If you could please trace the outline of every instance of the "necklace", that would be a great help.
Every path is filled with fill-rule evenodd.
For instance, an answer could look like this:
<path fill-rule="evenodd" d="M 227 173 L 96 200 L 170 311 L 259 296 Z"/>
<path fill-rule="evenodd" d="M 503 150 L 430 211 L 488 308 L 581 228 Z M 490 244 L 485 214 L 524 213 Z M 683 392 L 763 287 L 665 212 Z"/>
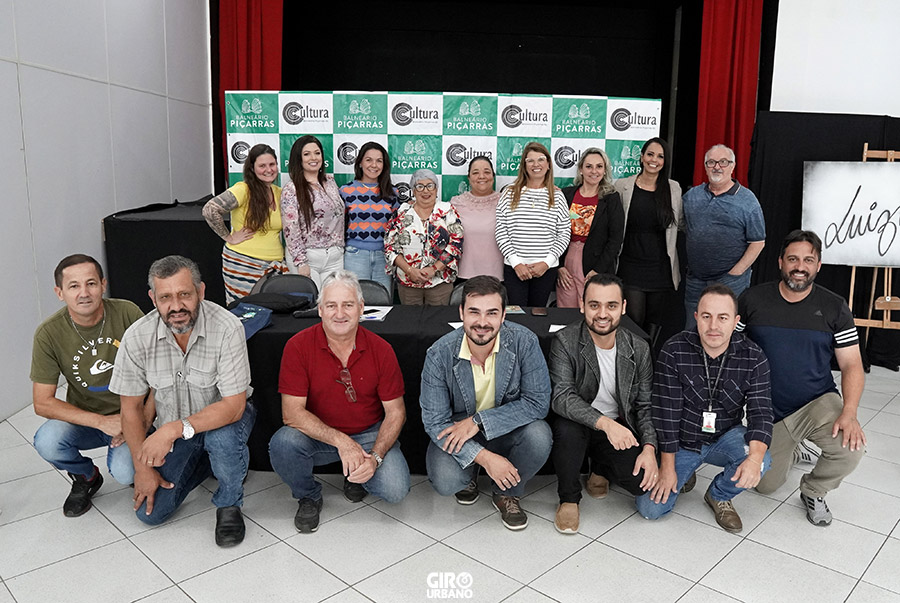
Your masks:
<path fill-rule="evenodd" d="M 96 342 L 100 337 L 102 333 L 105 323 L 106 316 L 104 311 L 103 317 L 101 322 L 100 329 L 96 337 L 93 341 L 93 343 L 89 343 L 83 336 L 75 324 L 70 314 L 69 316 L 70 322 L 72 326 L 76 333 L 79 337 L 84 343 L 86 347 L 90 347 L 91 349 L 92 356 L 97 356 Z"/>

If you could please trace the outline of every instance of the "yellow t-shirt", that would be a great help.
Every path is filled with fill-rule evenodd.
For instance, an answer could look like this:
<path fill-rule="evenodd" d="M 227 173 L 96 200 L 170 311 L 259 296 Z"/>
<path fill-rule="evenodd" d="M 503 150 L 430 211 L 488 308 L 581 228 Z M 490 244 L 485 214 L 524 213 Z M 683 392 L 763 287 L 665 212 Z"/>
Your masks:
<path fill-rule="evenodd" d="M 493 349 L 486 359 L 483 368 L 472 362 L 471 352 L 465 336 L 463 336 L 459 357 L 470 361 L 473 377 L 476 402 L 476 412 L 494 408 L 496 395 L 495 378 L 495 361 L 499 346 L 499 335 L 495 338 Z"/>
<path fill-rule="evenodd" d="M 282 223 L 280 209 L 281 187 L 274 184 L 271 185 L 275 201 L 275 209 L 270 212 L 269 220 L 264 233 L 257 231 L 252 238 L 236 245 L 226 244 L 226 247 L 244 255 L 267 261 L 279 261 L 284 259 L 284 248 L 282 240 Z M 243 228 L 249 201 L 249 188 L 243 181 L 233 186 L 228 190 L 235 196 L 239 206 L 230 212 L 231 231 L 234 232 Z"/>

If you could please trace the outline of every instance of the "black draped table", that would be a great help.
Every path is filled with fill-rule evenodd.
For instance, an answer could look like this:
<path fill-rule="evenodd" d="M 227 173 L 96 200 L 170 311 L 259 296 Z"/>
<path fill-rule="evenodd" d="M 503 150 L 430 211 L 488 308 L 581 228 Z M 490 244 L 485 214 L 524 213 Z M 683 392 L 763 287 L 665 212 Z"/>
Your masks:
<path fill-rule="evenodd" d="M 401 446 L 412 473 L 425 474 L 425 454 L 429 440 L 422 423 L 419 403 L 420 381 L 427 349 L 442 336 L 452 331 L 449 322 L 460 322 L 458 306 L 402 306 L 398 305 L 393 308 L 383 321 L 363 321 L 363 326 L 385 339 L 394 349 L 404 377 L 407 419 L 400 436 Z M 255 334 L 247 343 L 252 376 L 253 400 L 259 412 L 249 441 L 251 469 L 272 471 L 267 449 L 269 440 L 282 425 L 281 398 L 277 388 L 283 347 L 294 334 L 319 322 L 318 318 L 295 319 L 289 315 L 273 315 L 273 324 Z M 507 314 L 507 320 L 524 325 L 537 334 L 544 356 L 548 356 L 553 334 L 549 332 L 550 325 L 564 325 L 583 319 L 578 309 L 548 308 L 548 316 L 540 317 L 529 314 Z M 622 316 L 622 326 L 647 339 L 647 335 L 627 317 Z"/>

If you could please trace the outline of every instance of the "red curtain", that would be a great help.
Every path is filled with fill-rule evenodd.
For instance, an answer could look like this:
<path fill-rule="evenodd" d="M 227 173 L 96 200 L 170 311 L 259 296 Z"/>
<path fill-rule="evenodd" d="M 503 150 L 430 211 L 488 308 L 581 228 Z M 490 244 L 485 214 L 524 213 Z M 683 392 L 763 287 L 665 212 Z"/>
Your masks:
<path fill-rule="evenodd" d="M 217 103 L 221 109 L 223 134 L 225 129 L 224 90 L 281 90 L 283 1 L 279 0 L 219 0 L 219 86 Z"/>
<path fill-rule="evenodd" d="M 750 143 L 755 122 L 763 0 L 704 0 L 703 15 L 694 184 L 704 183 L 706 176 L 702 161 L 706 150 L 714 144 L 723 143 L 735 150 L 737 160 L 734 176 L 741 184 L 746 184 L 750 152 Z"/>

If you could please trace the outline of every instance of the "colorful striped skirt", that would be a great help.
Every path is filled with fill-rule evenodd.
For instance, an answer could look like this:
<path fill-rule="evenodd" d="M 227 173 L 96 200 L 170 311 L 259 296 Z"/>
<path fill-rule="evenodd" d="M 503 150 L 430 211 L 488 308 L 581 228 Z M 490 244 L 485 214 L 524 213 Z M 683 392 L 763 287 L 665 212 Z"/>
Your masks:
<path fill-rule="evenodd" d="M 223 273 L 226 301 L 226 305 L 249 294 L 256 282 L 266 274 L 271 272 L 284 273 L 289 270 L 284 262 L 279 260 L 273 261 L 262 260 L 239 253 L 225 246 L 222 253 Z"/>

